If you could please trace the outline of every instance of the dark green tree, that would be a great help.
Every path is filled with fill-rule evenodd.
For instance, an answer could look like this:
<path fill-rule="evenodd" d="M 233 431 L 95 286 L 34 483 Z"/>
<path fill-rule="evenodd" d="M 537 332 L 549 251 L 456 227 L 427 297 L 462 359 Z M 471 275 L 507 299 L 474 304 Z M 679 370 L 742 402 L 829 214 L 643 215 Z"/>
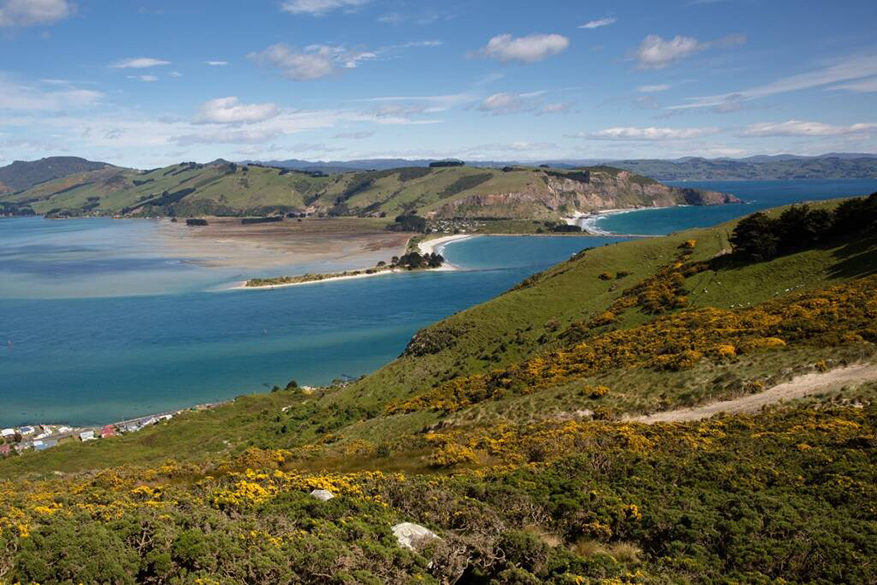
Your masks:
<path fill-rule="evenodd" d="M 771 259 L 776 256 L 779 250 L 780 239 L 777 234 L 776 221 L 770 218 L 766 214 L 759 212 L 742 219 L 735 228 L 730 238 L 729 238 L 735 253 L 745 258 L 760 261 Z"/>

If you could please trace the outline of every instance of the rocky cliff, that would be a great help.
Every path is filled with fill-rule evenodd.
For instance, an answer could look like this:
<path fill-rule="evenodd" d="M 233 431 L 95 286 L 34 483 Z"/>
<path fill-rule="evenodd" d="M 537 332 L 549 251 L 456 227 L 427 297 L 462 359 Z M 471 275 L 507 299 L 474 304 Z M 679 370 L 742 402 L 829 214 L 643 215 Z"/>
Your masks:
<path fill-rule="evenodd" d="M 741 202 L 731 194 L 697 189 L 671 187 L 645 177 L 610 167 L 596 167 L 585 172 L 569 174 L 541 170 L 536 173 L 538 180 L 530 182 L 520 190 L 469 195 L 453 200 L 438 208 L 435 213 L 435 217 L 502 217 L 525 218 L 554 218 L 598 210 L 646 207 L 667 207 L 677 205 L 712 205 Z"/>

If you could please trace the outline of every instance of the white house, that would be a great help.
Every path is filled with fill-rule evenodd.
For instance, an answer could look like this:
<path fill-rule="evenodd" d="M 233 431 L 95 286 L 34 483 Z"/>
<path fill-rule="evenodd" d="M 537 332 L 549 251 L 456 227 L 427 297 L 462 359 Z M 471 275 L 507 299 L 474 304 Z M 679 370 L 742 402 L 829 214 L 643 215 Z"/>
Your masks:
<path fill-rule="evenodd" d="M 91 431 L 86 431 L 82 432 L 79 434 L 80 440 L 84 442 L 86 441 L 95 440 L 95 434 L 93 430 L 89 430 Z"/>
<path fill-rule="evenodd" d="M 2 431 L 0 431 L 0 435 L 4 438 L 11 438 L 15 436 L 15 430 L 12 428 L 5 428 L 7 429 L 2 429 Z"/>

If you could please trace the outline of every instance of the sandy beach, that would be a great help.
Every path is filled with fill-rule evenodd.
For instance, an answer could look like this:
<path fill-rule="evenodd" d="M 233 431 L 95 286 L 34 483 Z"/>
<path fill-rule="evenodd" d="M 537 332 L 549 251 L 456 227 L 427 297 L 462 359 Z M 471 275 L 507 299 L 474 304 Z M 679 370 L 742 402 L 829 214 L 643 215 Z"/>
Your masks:
<path fill-rule="evenodd" d="M 309 285 L 340 281 L 362 279 L 409 272 L 408 270 L 394 269 L 384 270 L 368 274 L 363 272 L 369 268 L 362 268 L 360 274 L 340 275 L 317 280 L 259 286 L 246 286 L 247 281 L 239 281 L 226 290 L 249 290 L 253 291 Z M 445 236 L 418 243 L 418 251 L 423 255 L 441 252 L 448 244 L 476 236 L 459 234 L 457 235 Z M 441 267 L 421 270 L 431 272 L 444 272 L 457 270 L 459 268 L 446 261 Z"/>
<path fill-rule="evenodd" d="M 442 250 L 450 243 L 468 239 L 477 236 L 466 234 L 459 234 L 455 235 L 444 236 L 423 241 L 418 244 L 418 249 L 421 254 L 430 254 L 435 253 L 442 254 Z"/>
<path fill-rule="evenodd" d="M 387 231 L 382 223 L 365 219 L 324 219 L 310 218 L 299 221 L 292 219 L 274 223 L 242 225 L 239 218 L 208 218 L 209 225 L 204 227 L 187 227 L 184 221 L 174 223 L 169 220 L 160 220 L 159 234 L 169 255 L 196 259 L 200 265 L 216 267 L 244 267 L 257 270 L 321 263 L 348 266 L 374 266 L 379 260 L 387 261 L 393 256 L 403 254 L 411 234 Z"/>
<path fill-rule="evenodd" d="M 348 280 L 362 279 L 394 274 L 400 274 L 413 271 L 397 269 L 391 269 L 370 273 L 366 273 L 347 275 L 342 275 L 329 277 L 318 280 L 258 286 L 246 286 L 247 281 L 241 281 L 236 283 L 227 290 L 272 290 L 276 288 L 280 288 L 318 284 Z M 445 262 L 441 267 L 418 270 L 418 272 L 443 272 L 456 270 L 457 268 Z"/>

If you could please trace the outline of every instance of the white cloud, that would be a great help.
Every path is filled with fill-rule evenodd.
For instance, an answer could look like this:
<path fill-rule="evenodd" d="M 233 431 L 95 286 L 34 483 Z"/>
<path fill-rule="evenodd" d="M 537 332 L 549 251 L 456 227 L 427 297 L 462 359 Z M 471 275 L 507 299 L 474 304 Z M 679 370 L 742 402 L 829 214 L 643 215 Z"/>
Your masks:
<path fill-rule="evenodd" d="M 131 76 L 126 76 L 130 79 L 136 79 L 145 82 L 158 82 L 158 77 L 154 75 L 133 75 Z"/>
<path fill-rule="evenodd" d="M 122 69 L 127 69 L 131 68 L 135 69 L 144 68 L 149 68 L 159 66 L 170 65 L 169 61 L 159 59 L 143 57 L 131 58 L 118 61 L 110 65 L 109 68 Z"/>
<path fill-rule="evenodd" d="M 354 9 L 366 4 L 371 0 L 289 0 L 282 4 L 281 9 L 292 14 L 305 14 L 313 16 L 320 16 L 338 9 Z"/>
<path fill-rule="evenodd" d="M 570 137 L 607 140 L 648 141 L 686 140 L 719 133 L 719 129 L 714 127 L 696 128 L 625 127 L 614 127 L 591 133 L 581 132 Z"/>
<path fill-rule="evenodd" d="M 643 85 L 638 87 L 637 91 L 641 93 L 651 93 L 662 92 L 668 90 L 671 86 L 667 84 L 657 84 L 653 85 Z"/>
<path fill-rule="evenodd" d="M 183 77 L 183 74 L 177 71 L 172 71 L 169 75 L 170 77 L 175 78 L 179 78 Z"/>
<path fill-rule="evenodd" d="M 435 111 L 442 111 L 454 106 L 464 104 L 475 100 L 477 97 L 471 94 L 461 93 L 453 94 L 430 96 L 390 96 L 367 98 L 357 101 L 372 102 L 426 102 L 430 104 L 431 108 L 435 108 Z"/>
<path fill-rule="evenodd" d="M 14 82 L 4 74 L 0 74 L 0 110 L 33 111 L 59 111 L 71 108 L 79 108 L 93 106 L 102 100 L 104 94 L 98 91 L 82 89 L 61 80 L 49 80 L 50 90 L 42 87 Z"/>
<path fill-rule="evenodd" d="M 486 98 L 479 104 L 478 109 L 481 111 L 488 112 L 494 115 L 503 115 L 519 113 L 525 111 L 534 111 L 539 105 L 535 99 L 544 94 L 544 91 L 539 91 L 521 94 L 503 92 L 494 94 Z"/>
<path fill-rule="evenodd" d="M 877 75 L 877 54 L 847 57 L 832 64 L 809 72 L 782 78 L 771 83 L 735 92 L 710 96 L 687 98 L 689 103 L 668 107 L 672 110 L 721 106 L 731 101 L 739 102 L 766 97 L 778 94 L 824 86 L 841 82 L 867 78 Z"/>
<path fill-rule="evenodd" d="M 278 68 L 283 76 L 298 81 L 306 81 L 318 79 L 336 73 L 342 68 L 350 69 L 357 67 L 360 61 L 372 60 L 377 57 L 376 53 L 364 51 L 349 51 L 342 47 L 316 44 L 306 47 L 302 50 L 294 49 L 283 43 L 279 43 L 269 47 L 261 52 L 251 54 L 247 57 L 260 64 L 272 66 Z"/>
<path fill-rule="evenodd" d="M 877 77 L 849 83 L 847 83 L 828 88 L 826 89 L 835 90 L 845 90 L 854 93 L 870 93 L 877 92 Z"/>
<path fill-rule="evenodd" d="M 0 0 L 0 27 L 47 25 L 68 18 L 74 12 L 74 5 L 66 0 Z"/>
<path fill-rule="evenodd" d="M 671 39 L 665 39 L 657 35 L 649 35 L 645 37 L 636 51 L 635 55 L 639 69 L 662 69 L 673 63 L 688 57 L 698 52 L 714 47 L 725 48 L 745 43 L 747 37 L 742 34 L 732 34 L 714 41 L 700 42 L 696 38 L 677 35 Z"/>
<path fill-rule="evenodd" d="M 374 109 L 374 113 L 378 118 L 399 117 L 405 117 L 418 114 L 435 112 L 436 110 L 431 109 L 427 104 L 388 104 L 382 105 Z"/>
<path fill-rule="evenodd" d="M 546 104 L 537 110 L 537 115 L 559 114 L 568 112 L 574 105 L 570 102 L 563 102 L 561 103 L 554 103 Z"/>
<path fill-rule="evenodd" d="M 584 29 L 594 29 L 613 24 L 617 22 L 617 18 L 613 17 L 608 17 L 600 19 L 590 21 L 583 25 L 579 26 L 579 28 Z"/>
<path fill-rule="evenodd" d="M 444 42 L 440 40 L 426 40 L 422 41 L 414 41 L 385 47 L 379 50 L 380 51 L 398 50 L 399 49 L 428 47 L 429 48 L 442 46 Z"/>
<path fill-rule="evenodd" d="M 877 133 L 877 123 L 858 123 L 850 125 L 833 125 L 817 122 L 790 120 L 785 122 L 775 123 L 758 123 L 747 126 L 741 135 L 751 137 L 796 136 L 841 136 L 857 134 L 866 134 Z"/>
<path fill-rule="evenodd" d="M 370 138 L 375 134 L 371 131 L 362 131 L 360 132 L 347 132 L 339 133 L 334 136 L 335 139 L 349 139 L 358 140 Z"/>
<path fill-rule="evenodd" d="M 210 60 L 212 61 L 206 61 L 205 64 L 209 66 L 213 66 L 215 67 L 220 66 L 224 66 L 228 65 L 228 61 L 214 60 Z"/>
<path fill-rule="evenodd" d="M 227 97 L 210 100 L 201 105 L 198 115 L 193 122 L 197 124 L 250 124 L 264 121 L 277 116 L 280 111 L 277 105 L 272 103 L 254 104 L 241 104 L 236 96 Z"/>
<path fill-rule="evenodd" d="M 182 146 L 198 144 L 212 144 L 216 143 L 227 144 L 260 144 L 274 139 L 282 135 L 281 130 L 270 128 L 252 128 L 234 129 L 218 128 L 212 130 L 172 137 L 171 140 Z"/>
<path fill-rule="evenodd" d="M 478 109 L 482 111 L 486 111 L 495 114 L 505 114 L 516 113 L 522 110 L 523 104 L 521 98 L 518 94 L 508 93 L 497 93 L 486 98 L 479 104 Z"/>
<path fill-rule="evenodd" d="M 393 12 L 381 16 L 377 18 L 377 22 L 384 24 L 389 24 L 396 25 L 400 24 L 405 21 L 407 17 L 397 12 Z"/>
<path fill-rule="evenodd" d="M 344 147 L 331 146 L 320 143 L 297 143 L 282 147 L 284 151 L 293 152 L 327 153 L 338 152 L 346 150 Z"/>
<path fill-rule="evenodd" d="M 481 50 L 480 54 L 486 57 L 496 59 L 503 62 L 518 61 L 524 63 L 534 63 L 565 51 L 569 45 L 569 39 L 559 34 L 536 34 L 514 38 L 509 34 L 503 34 L 491 38 L 486 47 Z"/>
<path fill-rule="evenodd" d="M 639 69 L 662 69 L 674 62 L 689 56 L 703 49 L 703 45 L 696 39 L 692 37 L 677 36 L 668 41 L 657 35 L 648 35 L 641 43 L 636 53 Z"/>

